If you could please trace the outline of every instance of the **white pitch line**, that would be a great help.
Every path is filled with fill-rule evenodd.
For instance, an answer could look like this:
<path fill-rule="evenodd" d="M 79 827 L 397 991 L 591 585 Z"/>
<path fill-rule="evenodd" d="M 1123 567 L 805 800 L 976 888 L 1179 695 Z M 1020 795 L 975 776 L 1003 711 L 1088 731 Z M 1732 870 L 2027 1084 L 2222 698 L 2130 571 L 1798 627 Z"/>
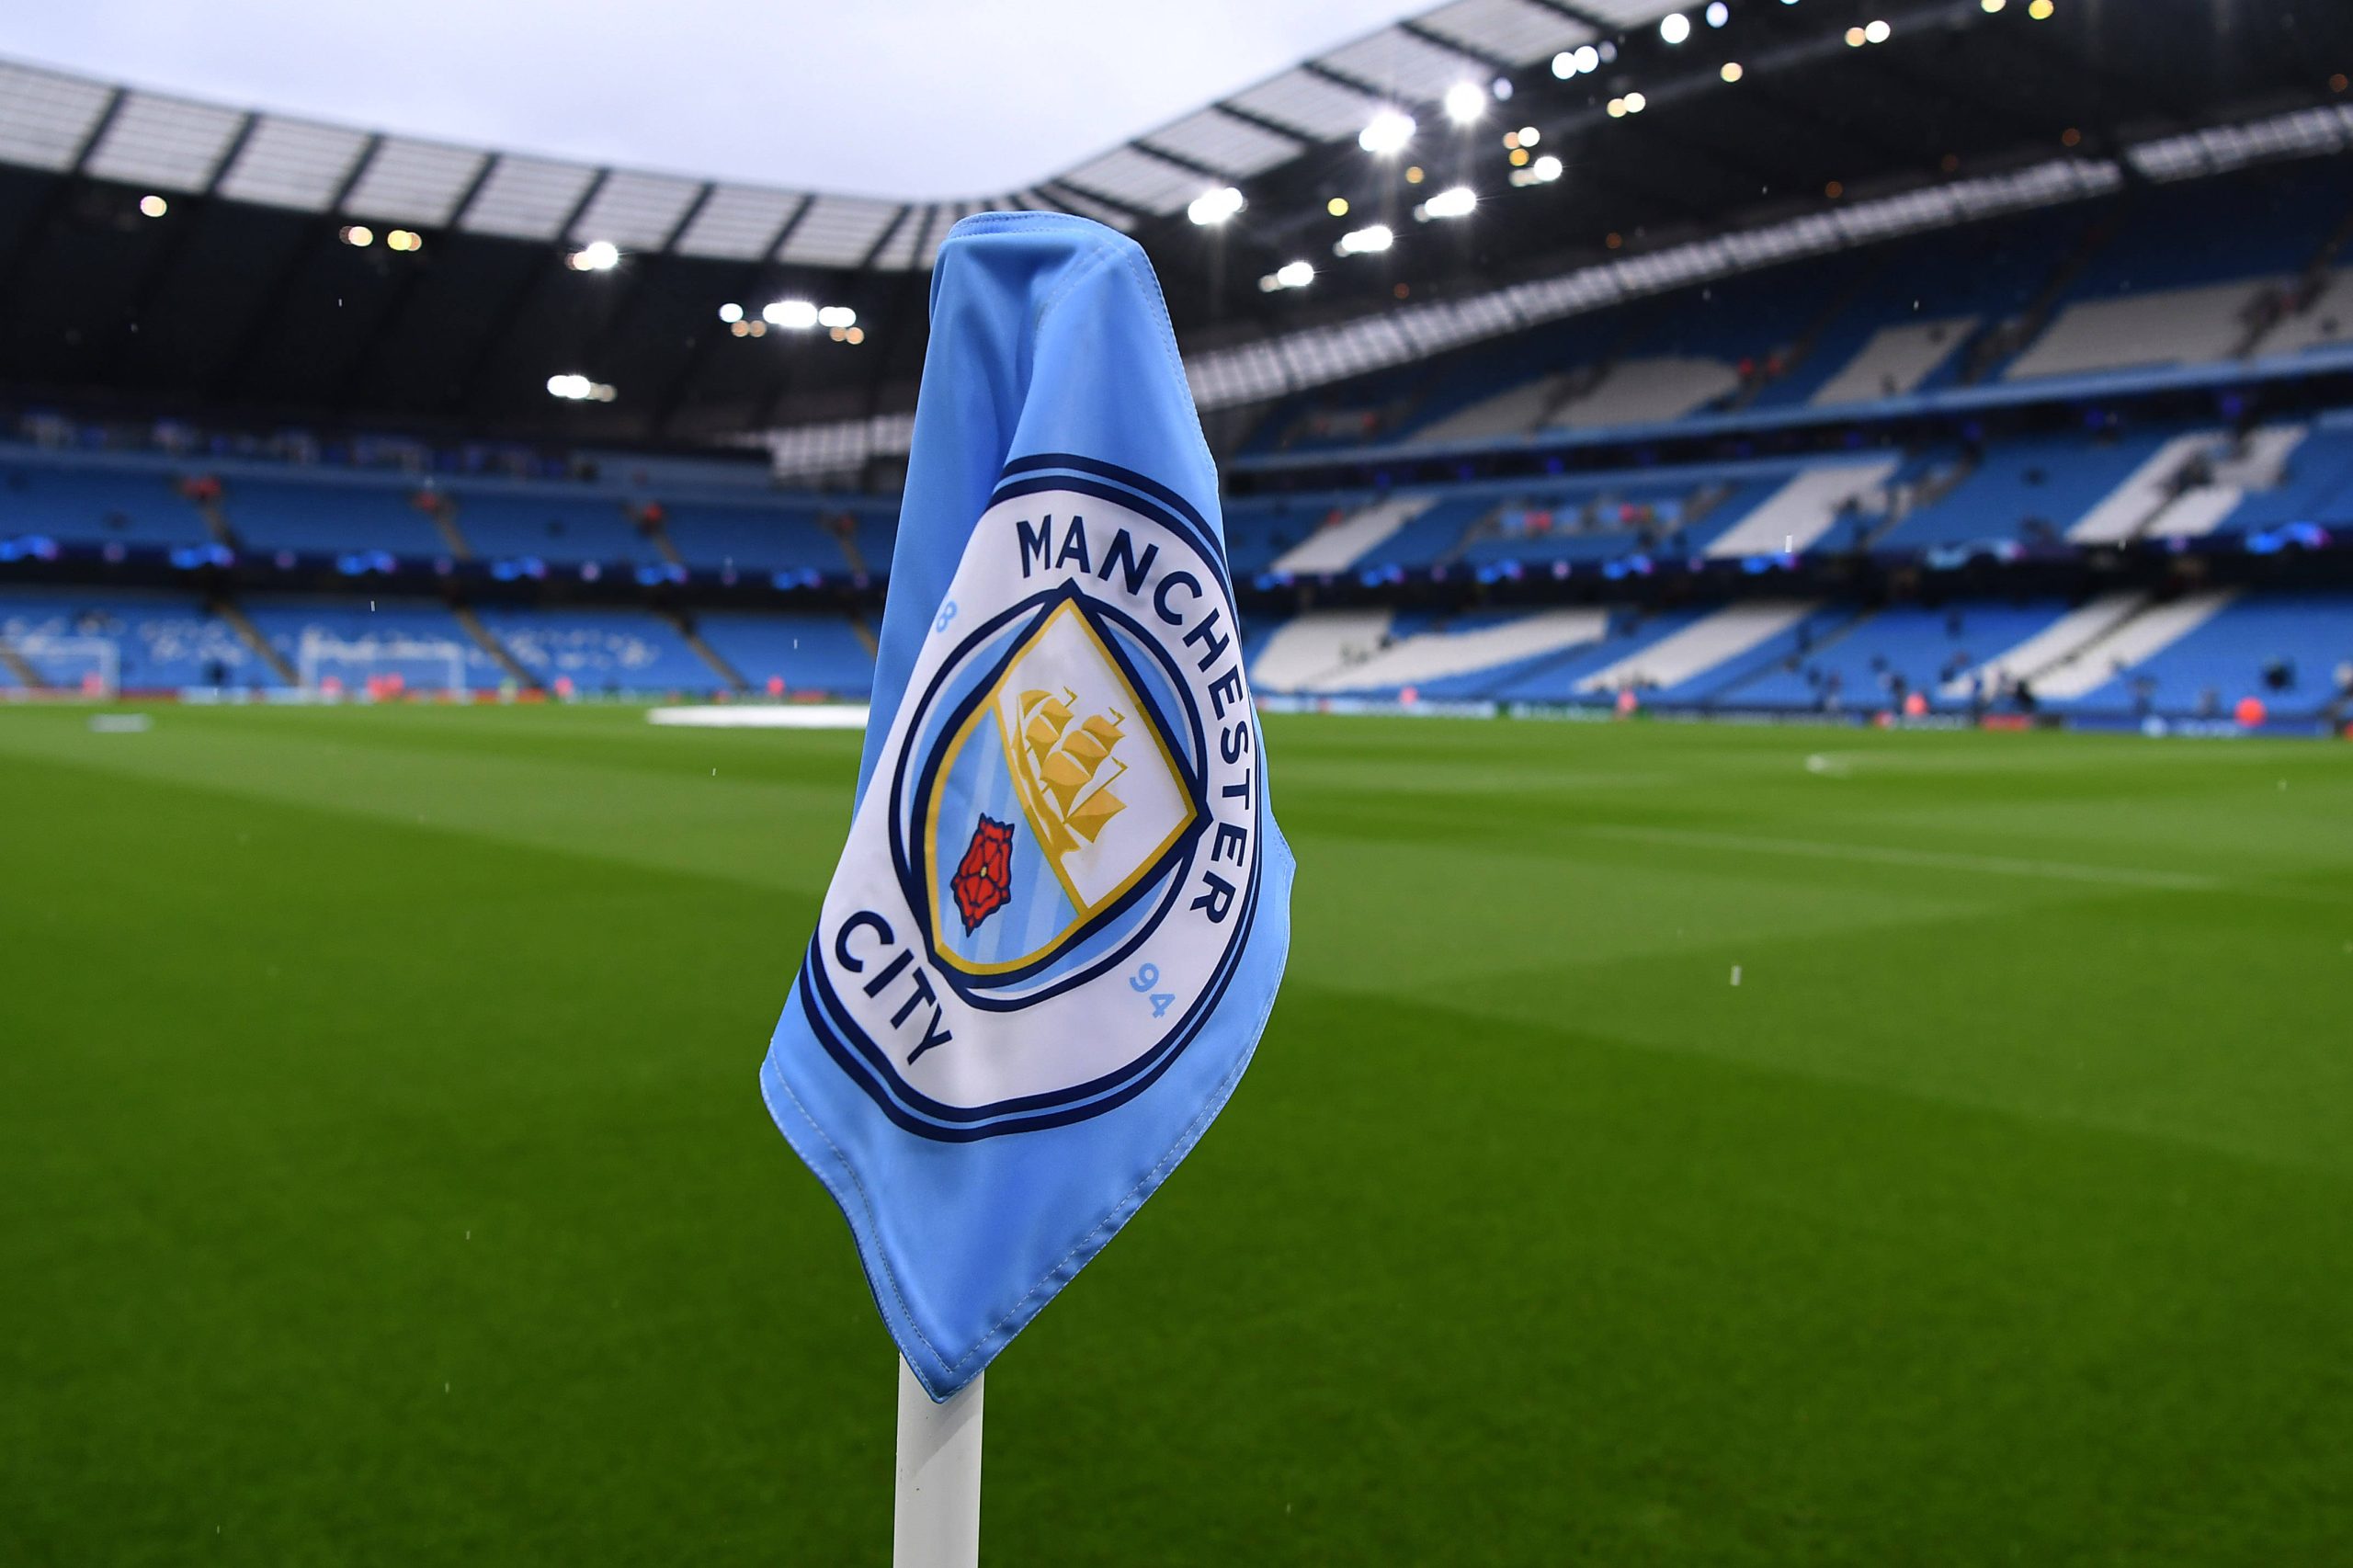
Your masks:
<path fill-rule="evenodd" d="M 653 725 L 707 728 L 864 729 L 870 710 L 863 704 L 823 704 L 743 703 L 652 708 L 646 717 Z"/>
<path fill-rule="evenodd" d="M 1584 830 L 1593 836 L 1620 840 L 1813 858 L 2175 891 L 2214 891 L 2226 885 L 2222 879 L 2192 873 L 1867 845 L 1760 837 L 1700 831 L 1625 826 L 1597 826 Z"/>

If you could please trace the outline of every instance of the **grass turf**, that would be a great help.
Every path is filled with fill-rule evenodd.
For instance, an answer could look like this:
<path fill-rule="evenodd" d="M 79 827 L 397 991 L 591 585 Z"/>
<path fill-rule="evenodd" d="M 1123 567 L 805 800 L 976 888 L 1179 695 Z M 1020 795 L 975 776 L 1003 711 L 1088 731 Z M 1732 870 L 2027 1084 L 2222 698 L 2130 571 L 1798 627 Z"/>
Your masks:
<path fill-rule="evenodd" d="M 2302 1563 L 2347 1560 L 2353 1512 L 2353 748 L 2065 737 L 1276 719 L 1273 798 L 1301 860 L 1292 970 L 1259 1061 L 1217 1129 L 1140 1220 L 1000 1362 L 989 1392 L 985 1543 L 995 1562 Z M 76 710 L 0 710 L 0 1563 L 880 1563 L 887 1553 L 892 1369 L 838 1216 L 766 1121 L 753 1075 L 847 821 L 855 736 L 657 731 L 624 710 L 160 710 L 147 734 L 93 734 Z"/>

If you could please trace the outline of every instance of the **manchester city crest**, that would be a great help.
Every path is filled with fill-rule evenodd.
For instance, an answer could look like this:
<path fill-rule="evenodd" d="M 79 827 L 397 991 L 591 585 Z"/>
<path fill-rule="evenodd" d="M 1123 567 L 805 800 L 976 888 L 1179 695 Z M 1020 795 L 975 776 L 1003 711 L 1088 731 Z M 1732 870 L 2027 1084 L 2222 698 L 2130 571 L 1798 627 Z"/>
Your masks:
<path fill-rule="evenodd" d="M 1142 477 L 1062 457 L 1017 464 L 978 524 L 894 717 L 803 968 L 803 1003 L 825 1047 L 901 1125 L 933 1137 L 966 1139 L 1045 1127 L 1097 1114 L 1142 1090 L 1199 1028 L 1230 978 L 1256 909 L 1261 819 L 1255 724 L 1221 550 L 1199 517 Z"/>

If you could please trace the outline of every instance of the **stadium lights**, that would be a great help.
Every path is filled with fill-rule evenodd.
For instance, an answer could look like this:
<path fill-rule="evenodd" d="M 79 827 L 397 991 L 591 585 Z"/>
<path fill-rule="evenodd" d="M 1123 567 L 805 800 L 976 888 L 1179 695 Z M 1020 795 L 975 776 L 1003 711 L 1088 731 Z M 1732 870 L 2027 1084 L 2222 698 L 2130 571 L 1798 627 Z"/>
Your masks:
<path fill-rule="evenodd" d="M 731 302 L 722 303 L 718 310 L 719 320 L 731 324 L 742 323 L 744 316 L 744 310 L 740 303 Z"/>
<path fill-rule="evenodd" d="M 1892 33 L 1891 24 L 1882 19 L 1874 19 L 1866 25 L 1864 31 L 1867 41 L 1873 44 L 1882 43 L 1888 40 Z"/>
<path fill-rule="evenodd" d="M 853 327 L 857 322 L 857 313 L 851 307 L 835 305 L 821 307 L 816 312 L 816 324 L 830 329 L 842 330 Z"/>
<path fill-rule="evenodd" d="M 415 232 L 404 229 L 393 229 L 385 235 L 385 242 L 388 248 L 396 252 L 411 253 L 422 250 L 424 242 L 421 235 Z"/>
<path fill-rule="evenodd" d="M 1688 40 L 1691 29 L 1688 18 L 1681 12 L 1671 12 L 1662 18 L 1658 26 L 1659 34 L 1663 40 L 1670 45 L 1679 45 Z"/>
<path fill-rule="evenodd" d="M 1552 70 L 1555 76 L 1564 80 L 1597 71 L 1604 61 L 1599 52 L 1593 45 L 1584 45 L 1573 51 L 1564 51 L 1555 55 L 1552 62 Z"/>
<path fill-rule="evenodd" d="M 1411 141 L 1416 126 L 1412 119 L 1396 110 L 1382 110 L 1359 133 L 1358 140 L 1361 149 L 1378 155 L 1389 155 L 1400 151 Z"/>
<path fill-rule="evenodd" d="M 1195 225 L 1211 226 L 1222 224 L 1241 210 L 1246 205 L 1243 194 L 1236 188 L 1229 186 L 1206 192 L 1195 199 L 1187 209 L 1188 218 Z"/>
<path fill-rule="evenodd" d="M 1847 28 L 1844 38 L 1848 47 L 1860 49 L 1867 41 L 1864 30 L 1860 26 Z"/>
<path fill-rule="evenodd" d="M 364 248 L 373 243 L 374 235 L 372 230 L 364 224 L 347 225 L 339 231 L 338 238 L 344 243 L 358 248 Z"/>
<path fill-rule="evenodd" d="M 1439 192 L 1430 198 L 1416 210 L 1416 217 L 1423 221 L 1453 219 L 1469 215 L 1477 206 L 1476 193 L 1468 186 L 1459 186 Z"/>
<path fill-rule="evenodd" d="M 1514 169 L 1508 176 L 1510 184 L 1517 187 L 1522 187 L 1531 185 L 1551 183 L 1559 179 L 1564 171 L 1563 161 L 1555 155 L 1547 154 L 1536 159 L 1527 167 Z"/>
<path fill-rule="evenodd" d="M 2030 18 L 2038 21 L 2048 19 L 2054 14 L 2055 7 L 2052 0 L 2031 0 L 2027 12 Z"/>
<path fill-rule="evenodd" d="M 1523 126 L 1517 133 L 1517 141 L 1513 145 L 1521 148 L 1533 148 L 1540 142 L 1542 133 L 1539 128 L 1532 126 Z"/>
<path fill-rule="evenodd" d="M 1705 18 L 1711 28 L 1721 28 L 1728 25 L 1730 17 L 1729 8 L 1724 0 L 1711 0 L 1705 12 Z"/>
<path fill-rule="evenodd" d="M 1335 196 L 1326 202 L 1327 213 L 1334 217 L 1345 217 L 1350 210 L 1350 205 L 1345 197 Z"/>
<path fill-rule="evenodd" d="M 149 194 L 141 198 L 138 206 L 139 211 L 144 216 L 152 219 L 164 217 L 169 210 L 168 201 L 160 195 Z"/>
<path fill-rule="evenodd" d="M 566 265 L 575 271 L 609 271 L 616 267 L 621 256 L 617 246 L 609 241 L 597 240 L 566 256 Z"/>
<path fill-rule="evenodd" d="M 1448 89 L 1443 99 L 1444 111 L 1449 119 L 1458 124 L 1467 124 L 1476 121 L 1484 112 L 1487 99 L 1484 92 L 1472 83 L 1458 82 Z"/>
<path fill-rule="evenodd" d="M 1989 16 L 1998 14 L 2006 7 L 2006 0 L 1980 0 L 1981 9 Z"/>
<path fill-rule="evenodd" d="M 1620 118 L 1642 112 L 1648 105 L 1644 96 L 1638 92 L 1633 92 L 1608 101 L 1605 108 L 1611 118 Z"/>
<path fill-rule="evenodd" d="M 1721 79 L 1727 84 L 1738 83 L 1745 74 L 1743 66 L 1738 62 L 1727 62 L 1722 67 L 1720 73 Z"/>
<path fill-rule="evenodd" d="M 1311 264 L 1303 260 L 1295 260 L 1261 278 L 1258 285 L 1264 292 L 1306 288 L 1314 278 L 1316 273 Z"/>
<path fill-rule="evenodd" d="M 809 330 L 819 324 L 819 310 L 813 302 L 799 300 L 782 300 L 770 302 L 763 308 L 761 314 L 767 324 L 789 330 Z"/>
<path fill-rule="evenodd" d="M 1335 246 L 1336 255 L 1346 256 L 1377 253 L 1388 250 L 1393 243 L 1393 233 L 1386 225 L 1372 225 L 1345 233 Z"/>
<path fill-rule="evenodd" d="M 561 373 L 549 377 L 545 388 L 551 395 L 565 401 L 588 401 L 609 402 L 615 398 L 615 389 L 609 384 L 595 382 L 585 376 L 575 373 Z"/>

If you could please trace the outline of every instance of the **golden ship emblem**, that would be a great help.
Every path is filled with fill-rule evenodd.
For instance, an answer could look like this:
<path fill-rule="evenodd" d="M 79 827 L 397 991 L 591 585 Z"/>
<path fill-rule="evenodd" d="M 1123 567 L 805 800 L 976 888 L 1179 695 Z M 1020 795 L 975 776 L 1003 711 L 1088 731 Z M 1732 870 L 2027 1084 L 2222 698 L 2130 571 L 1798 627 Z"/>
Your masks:
<path fill-rule="evenodd" d="M 1045 850 L 1057 858 L 1093 842 L 1126 804 L 1109 788 L 1128 768 L 1112 753 L 1121 738 L 1125 718 L 1115 710 L 1080 719 L 1074 716 L 1075 693 L 1066 687 L 1059 697 L 1042 689 L 1024 690 L 1018 702 L 1022 754 L 1011 772 Z"/>

